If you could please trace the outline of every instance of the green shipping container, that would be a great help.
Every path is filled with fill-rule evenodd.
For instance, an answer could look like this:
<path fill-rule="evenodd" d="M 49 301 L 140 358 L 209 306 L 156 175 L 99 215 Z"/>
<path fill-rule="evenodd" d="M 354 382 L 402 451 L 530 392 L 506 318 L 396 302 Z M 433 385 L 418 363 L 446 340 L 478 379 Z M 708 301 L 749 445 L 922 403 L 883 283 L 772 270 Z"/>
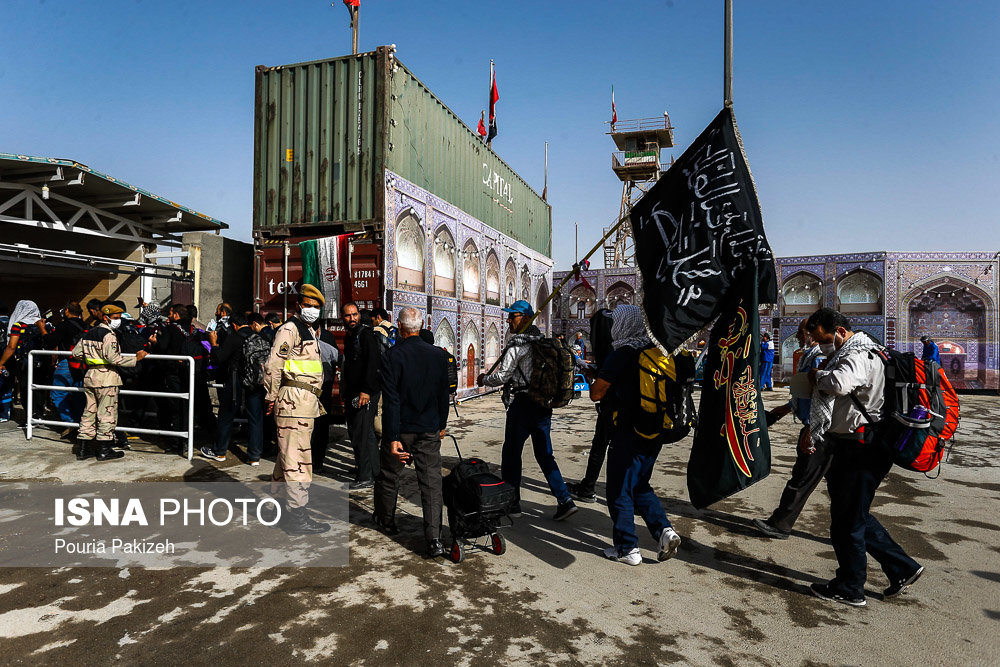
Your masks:
<path fill-rule="evenodd" d="M 390 47 L 380 47 L 373 52 L 334 59 L 274 67 L 256 67 L 253 225 L 264 237 L 382 229 L 384 222 L 384 171 L 393 172 L 454 205 L 475 218 L 545 255 L 551 255 L 551 207 L 415 76 L 396 59 Z"/>

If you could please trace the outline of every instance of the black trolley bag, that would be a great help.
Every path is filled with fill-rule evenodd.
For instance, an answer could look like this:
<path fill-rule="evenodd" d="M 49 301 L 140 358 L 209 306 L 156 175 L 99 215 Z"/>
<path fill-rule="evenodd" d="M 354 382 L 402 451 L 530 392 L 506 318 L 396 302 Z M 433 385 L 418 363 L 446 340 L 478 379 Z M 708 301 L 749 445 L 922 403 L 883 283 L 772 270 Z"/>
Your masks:
<path fill-rule="evenodd" d="M 449 435 L 455 445 L 460 460 L 443 480 L 443 499 L 447 512 L 452 544 L 449 554 L 454 562 L 461 562 L 465 555 L 465 546 L 474 545 L 477 538 L 490 537 L 488 549 L 498 556 L 506 551 L 506 541 L 499 531 L 501 521 L 510 522 L 509 513 L 516 500 L 515 489 L 491 472 L 487 463 L 477 458 L 463 459 L 456 439 Z"/>

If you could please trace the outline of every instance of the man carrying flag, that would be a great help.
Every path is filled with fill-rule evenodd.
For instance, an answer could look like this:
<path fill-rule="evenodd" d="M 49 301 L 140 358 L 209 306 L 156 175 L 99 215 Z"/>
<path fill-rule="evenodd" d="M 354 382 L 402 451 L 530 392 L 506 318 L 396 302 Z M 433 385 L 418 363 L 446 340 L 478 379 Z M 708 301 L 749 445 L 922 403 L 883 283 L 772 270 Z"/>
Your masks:
<path fill-rule="evenodd" d="M 727 106 L 633 208 L 630 215 L 636 251 L 636 261 L 643 283 L 643 309 L 653 338 L 664 351 L 673 353 L 717 318 L 706 353 L 705 383 L 688 471 L 688 484 L 692 505 L 701 509 L 764 478 L 770 471 L 770 451 L 759 385 L 760 331 L 757 300 L 773 304 L 778 297 L 774 261 L 764 233 L 758 201 L 731 107 Z"/>

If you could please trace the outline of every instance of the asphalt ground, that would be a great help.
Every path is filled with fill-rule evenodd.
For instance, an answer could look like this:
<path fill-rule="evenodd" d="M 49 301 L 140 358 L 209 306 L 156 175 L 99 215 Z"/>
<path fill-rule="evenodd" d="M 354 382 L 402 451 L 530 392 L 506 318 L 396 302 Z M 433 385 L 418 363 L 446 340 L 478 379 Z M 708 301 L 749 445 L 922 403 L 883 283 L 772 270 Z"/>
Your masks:
<path fill-rule="evenodd" d="M 634 568 L 603 559 L 599 551 L 609 543 L 610 527 L 601 483 L 598 503 L 583 505 L 567 522 L 553 522 L 554 502 L 527 446 L 524 455 L 523 517 L 503 531 L 509 544 L 505 556 L 474 551 L 460 564 L 424 558 L 418 493 L 412 468 L 403 474 L 398 536 L 389 539 L 370 526 L 371 493 L 351 496 L 350 566 L 337 568 L 272 569 L 194 568 L 9 568 L 0 570 L 0 663 L 7 664 L 459 664 L 612 664 L 779 665 L 997 664 L 1000 651 L 1000 476 L 995 434 L 1000 397 L 962 396 L 963 417 L 953 452 L 937 480 L 895 468 L 879 490 L 872 510 L 906 550 L 927 568 L 923 578 L 902 597 L 883 601 L 884 574 L 871 562 L 865 608 L 848 607 L 812 598 L 807 586 L 831 578 L 836 565 L 828 537 L 828 495 L 821 485 L 788 540 L 774 541 L 757 536 L 749 521 L 772 510 L 793 465 L 796 425 L 789 417 L 772 427 L 772 475 L 743 493 L 700 512 L 687 503 L 685 477 L 690 438 L 663 449 L 652 482 L 683 541 L 676 559 L 658 563 L 653 539 L 640 527 L 644 563 Z M 252 469 L 231 453 L 225 464 L 165 455 L 161 448 L 138 440 L 123 461 L 77 463 L 58 433 L 42 430 L 29 443 L 14 423 L 0 424 L 0 479 L 60 481 L 234 479 L 248 481 L 270 472 L 270 461 Z M 499 465 L 504 413 L 497 396 L 465 403 L 450 425 L 466 453 Z M 555 413 L 552 439 L 565 478 L 577 480 L 585 468 L 596 413 L 585 398 Z M 335 428 L 326 474 L 347 480 L 352 456 L 341 426 Z M 788 399 L 780 388 L 764 397 L 770 407 Z M 445 443 L 445 469 L 457 459 Z"/>

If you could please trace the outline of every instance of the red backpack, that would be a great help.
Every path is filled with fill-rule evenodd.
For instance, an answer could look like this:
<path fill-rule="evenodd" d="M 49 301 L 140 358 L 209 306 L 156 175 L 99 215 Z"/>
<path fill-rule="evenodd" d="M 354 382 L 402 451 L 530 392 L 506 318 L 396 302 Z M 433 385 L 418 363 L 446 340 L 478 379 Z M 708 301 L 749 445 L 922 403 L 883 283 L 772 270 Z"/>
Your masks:
<path fill-rule="evenodd" d="M 851 398 L 869 423 L 875 425 L 877 439 L 889 449 L 895 464 L 912 471 L 928 473 L 938 466 L 944 454 L 945 443 L 953 437 L 959 423 L 959 400 L 950 382 L 938 363 L 919 359 L 912 353 L 904 353 L 893 350 L 880 349 L 875 352 L 884 364 L 885 378 L 883 417 L 876 425 L 852 391 Z"/>

